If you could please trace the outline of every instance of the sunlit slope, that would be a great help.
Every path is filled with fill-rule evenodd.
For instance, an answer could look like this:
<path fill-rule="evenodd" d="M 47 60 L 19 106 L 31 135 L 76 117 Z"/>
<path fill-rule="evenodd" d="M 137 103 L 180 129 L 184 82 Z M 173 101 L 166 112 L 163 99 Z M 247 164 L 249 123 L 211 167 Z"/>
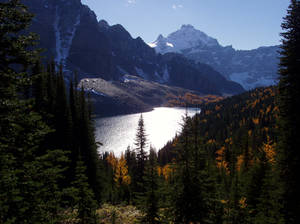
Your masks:
<path fill-rule="evenodd" d="M 206 104 L 201 107 L 201 114 L 193 118 L 193 123 L 198 122 L 198 130 L 201 141 L 200 145 L 217 157 L 221 154 L 224 155 L 224 161 L 229 163 L 232 158 L 232 155 L 235 154 L 235 158 L 247 151 L 254 157 L 262 148 L 264 144 L 276 143 L 276 120 L 278 108 L 275 103 L 276 95 L 276 87 L 268 87 L 266 88 L 258 88 L 254 90 L 213 103 Z M 168 143 L 159 153 L 161 162 L 166 163 L 176 156 L 173 152 L 177 142 L 180 141 L 181 136 L 180 136 L 172 142 Z"/>

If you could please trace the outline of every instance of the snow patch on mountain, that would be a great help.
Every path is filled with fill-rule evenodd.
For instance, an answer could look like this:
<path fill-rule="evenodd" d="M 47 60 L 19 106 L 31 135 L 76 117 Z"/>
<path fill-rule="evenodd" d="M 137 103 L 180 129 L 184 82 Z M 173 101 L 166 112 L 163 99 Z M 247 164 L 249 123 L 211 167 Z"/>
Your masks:
<path fill-rule="evenodd" d="M 240 73 L 234 73 L 230 74 L 230 80 L 241 84 L 246 90 L 248 90 L 263 86 L 267 86 L 276 85 L 276 80 L 273 79 L 275 78 L 264 76 L 260 76 L 258 77 L 248 72 L 242 72 Z"/>
<path fill-rule="evenodd" d="M 119 66 L 117 66 L 118 70 L 120 71 L 122 75 L 128 74 L 128 72 L 126 70 Z"/>
<path fill-rule="evenodd" d="M 164 83 L 164 81 L 160 75 L 156 70 L 154 73 L 155 81 L 157 81 L 159 83 Z"/>
<path fill-rule="evenodd" d="M 121 79 L 122 82 L 126 83 L 134 81 L 140 81 L 141 79 L 139 77 L 126 74 L 127 75 L 124 75 Z"/>
<path fill-rule="evenodd" d="M 172 43 L 166 42 L 166 44 L 169 48 L 170 47 L 174 48 L 174 45 Z"/>
<path fill-rule="evenodd" d="M 163 77 L 162 77 L 164 81 L 164 82 L 168 82 L 170 78 L 170 73 L 169 75 L 168 67 L 166 66 L 163 73 Z"/>
<path fill-rule="evenodd" d="M 155 71 L 155 73 L 154 73 L 156 81 L 160 83 L 160 84 L 164 84 L 169 82 L 170 78 L 170 76 L 167 66 L 164 67 L 162 72 L 159 72 Z"/>
<path fill-rule="evenodd" d="M 58 11 L 58 7 L 56 7 L 56 10 L 54 23 L 53 25 L 55 33 L 56 41 L 56 56 L 55 61 L 60 63 L 62 59 L 61 50 L 61 36 L 59 28 L 59 23 L 60 17 Z"/>
<path fill-rule="evenodd" d="M 222 74 L 226 79 L 237 82 L 243 86 L 247 90 L 260 86 L 275 85 L 278 76 L 277 73 L 278 69 L 277 66 L 279 61 L 278 58 L 278 52 L 279 46 L 261 47 L 251 50 L 236 50 L 230 46 L 221 46 L 216 39 L 210 37 L 206 34 L 190 25 L 183 25 L 180 29 L 170 34 L 166 37 L 160 35 L 156 40 L 148 45 L 153 48 L 158 53 L 164 54 L 172 52 L 183 54 L 186 58 L 205 64 L 209 65 Z"/>
<path fill-rule="evenodd" d="M 155 42 L 151 43 L 146 43 L 152 48 L 153 48 L 157 47 L 157 43 Z"/>
<path fill-rule="evenodd" d="M 71 24 L 65 31 L 62 27 L 63 20 L 62 22 L 61 18 L 58 6 L 57 5 L 55 12 L 55 18 L 53 26 L 54 27 L 56 44 L 56 55 L 55 60 L 58 64 L 62 63 L 64 66 L 69 55 L 69 53 L 75 33 L 79 24 L 80 24 L 80 13 L 78 13 L 73 24 Z"/>
<path fill-rule="evenodd" d="M 194 28 L 192 25 L 182 25 L 180 29 L 180 30 L 174 32 L 167 36 L 166 38 L 161 35 L 157 38 L 157 40 L 153 42 L 148 44 L 150 47 L 155 48 L 155 49 L 158 53 L 162 53 L 162 54 L 170 52 L 174 52 L 181 53 L 182 51 L 183 50 L 197 47 L 202 46 L 200 47 L 207 46 L 211 47 L 215 46 L 219 46 L 219 44 L 217 40 L 209 36 L 203 32 Z"/>
<path fill-rule="evenodd" d="M 87 88 L 83 90 L 85 91 L 85 92 L 93 94 L 98 96 L 109 97 L 107 95 L 101 92 L 94 90 L 96 89 L 90 88 L 91 89 Z"/>
<path fill-rule="evenodd" d="M 135 69 L 137 73 L 140 77 L 145 79 L 148 80 L 148 74 L 146 74 L 143 70 L 143 69 L 136 67 L 135 68 Z"/>

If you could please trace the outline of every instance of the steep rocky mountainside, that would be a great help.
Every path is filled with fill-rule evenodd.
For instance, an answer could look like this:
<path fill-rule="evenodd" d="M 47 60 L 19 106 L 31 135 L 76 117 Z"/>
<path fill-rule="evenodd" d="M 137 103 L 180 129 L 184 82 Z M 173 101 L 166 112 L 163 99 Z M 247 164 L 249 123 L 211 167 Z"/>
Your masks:
<path fill-rule="evenodd" d="M 30 11 L 35 14 L 31 29 L 33 31 L 40 35 L 40 44 L 42 48 L 46 49 L 46 55 L 48 60 L 52 58 L 57 62 L 63 64 L 65 70 L 77 70 L 81 76 L 100 76 L 108 79 L 114 74 L 113 59 L 108 39 L 100 32 L 100 28 L 95 14 L 86 6 L 82 5 L 81 0 L 32 0 L 23 2 L 29 6 Z"/>
<path fill-rule="evenodd" d="M 183 25 L 180 29 L 165 37 L 161 35 L 153 42 L 148 45 L 152 47 L 159 53 L 164 54 L 171 52 L 182 53 L 188 58 L 211 66 L 223 75 L 228 79 L 239 83 L 246 89 L 251 89 L 260 86 L 266 86 L 275 84 L 277 80 L 278 56 L 279 46 L 262 47 L 252 50 L 236 50 L 230 46 L 221 46 L 216 39 L 210 37 L 201 31 L 196 29 L 190 25 Z"/>
<path fill-rule="evenodd" d="M 244 89 L 238 84 L 224 79 L 221 74 L 204 64 L 192 62 L 179 55 L 173 54 L 173 56 L 158 54 L 139 37 L 135 39 L 120 25 L 115 25 L 111 26 L 104 21 L 98 22 L 95 13 L 86 6 L 82 4 L 80 0 L 35 0 L 25 1 L 23 2 L 29 6 L 29 10 L 35 14 L 31 30 L 38 33 L 41 38 L 41 47 L 47 49 L 45 53 L 47 59 L 53 58 L 58 63 L 62 63 L 66 73 L 76 70 L 79 74 L 79 79 L 88 78 L 100 78 L 107 80 L 119 81 L 127 74 L 140 77 L 147 80 L 194 90 L 202 93 L 223 94 L 234 94 L 242 92 Z"/>

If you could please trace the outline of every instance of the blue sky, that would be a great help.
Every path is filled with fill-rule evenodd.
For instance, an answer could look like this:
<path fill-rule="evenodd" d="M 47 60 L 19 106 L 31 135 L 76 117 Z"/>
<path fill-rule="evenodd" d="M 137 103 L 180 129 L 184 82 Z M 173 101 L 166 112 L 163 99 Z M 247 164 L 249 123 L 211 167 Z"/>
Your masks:
<path fill-rule="evenodd" d="M 104 19 L 111 25 L 116 24 L 121 24 L 127 29 L 134 38 L 140 36 L 146 42 L 151 42 L 155 40 L 160 33 L 166 36 L 172 32 L 178 30 L 182 24 L 191 24 L 196 28 L 217 39 L 221 45 L 232 45 L 237 49 L 253 49 L 262 46 L 266 46 L 275 45 L 280 43 L 281 22 L 286 13 L 290 0 L 82 0 L 82 3 L 87 5 L 96 13 L 99 20 Z"/>

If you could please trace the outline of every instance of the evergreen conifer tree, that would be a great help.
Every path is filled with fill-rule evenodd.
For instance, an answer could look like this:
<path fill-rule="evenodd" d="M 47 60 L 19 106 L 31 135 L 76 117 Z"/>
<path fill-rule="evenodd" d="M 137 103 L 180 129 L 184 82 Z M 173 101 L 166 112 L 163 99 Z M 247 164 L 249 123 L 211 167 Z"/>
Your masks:
<path fill-rule="evenodd" d="M 84 163 L 80 158 L 77 163 L 75 174 L 75 179 L 73 183 L 72 184 L 75 189 L 75 206 L 77 209 L 77 216 L 78 220 L 77 223 L 82 224 L 97 224 L 97 217 L 96 212 L 97 206 L 96 201 L 95 201 L 93 192 L 90 188 L 88 183 L 88 179 L 86 176 L 86 166 L 85 168 Z"/>
<path fill-rule="evenodd" d="M 148 223 L 152 224 L 161 223 L 159 222 L 159 218 L 158 209 L 159 211 L 158 203 L 159 199 L 158 190 L 158 182 L 157 161 L 157 155 L 155 150 L 151 147 L 150 149 L 149 158 L 146 166 L 144 179 L 145 183 L 145 191 L 139 198 L 139 205 L 141 208 L 145 213 L 146 214 L 144 218 L 143 223 Z"/>
<path fill-rule="evenodd" d="M 138 122 L 138 126 L 135 140 L 136 152 L 136 170 L 134 174 L 134 182 L 135 180 L 134 192 L 137 194 L 145 192 L 145 186 L 144 177 L 146 165 L 147 157 L 146 147 L 147 145 L 147 138 L 144 121 L 142 114 L 141 114 Z"/>
<path fill-rule="evenodd" d="M 299 213 L 300 211 L 300 178 L 299 174 L 300 166 L 300 152 L 298 149 L 300 142 L 299 132 L 298 129 L 300 124 L 299 111 L 298 107 L 300 98 L 300 32 L 300 2 L 297 0 L 292 0 L 282 25 L 284 31 L 282 34 L 283 39 L 282 40 L 280 64 L 279 101 L 279 128 L 279 146 L 278 144 L 279 153 L 278 160 L 281 173 L 280 175 L 283 183 L 283 213 L 285 217 L 285 222 L 291 224 L 300 223 Z"/>
<path fill-rule="evenodd" d="M 85 163 L 88 180 L 98 202 L 102 201 L 101 200 L 102 183 L 101 182 L 102 178 L 101 177 L 101 168 L 100 157 L 97 150 L 97 146 L 94 133 L 94 126 L 89 114 L 89 106 L 87 101 L 86 103 L 85 93 L 83 87 L 78 95 L 79 95 L 79 125 L 80 129 L 78 130 L 80 141 L 80 154 L 82 158 Z"/>
<path fill-rule="evenodd" d="M 181 135 L 181 139 L 177 146 L 177 157 L 175 169 L 175 173 L 173 193 L 173 213 L 175 217 L 175 223 L 198 223 L 196 222 L 205 223 L 209 223 L 217 219 L 210 214 L 210 212 L 215 210 L 217 204 L 215 203 L 216 199 L 215 190 L 216 192 L 215 183 L 213 180 L 213 174 L 209 172 L 208 168 L 209 166 L 209 159 L 207 155 L 203 150 L 203 148 L 195 145 L 201 143 L 198 134 L 198 122 L 193 122 L 186 114 L 183 121 L 184 121 L 183 127 Z"/>
<path fill-rule="evenodd" d="M 253 213 L 249 214 L 251 222 L 257 224 L 281 224 L 285 223 L 283 217 L 284 217 L 279 210 L 283 207 L 280 203 L 280 186 L 278 178 L 277 171 L 271 165 L 268 161 L 264 166 L 265 170 L 265 176 L 262 181 L 261 191 L 259 192 L 261 196 L 258 196 L 257 203 L 255 207 L 255 211 Z"/>
<path fill-rule="evenodd" d="M 32 85 L 37 75 L 38 71 L 34 71 L 34 65 L 38 64 L 39 56 L 39 51 L 34 48 L 36 41 L 36 35 L 32 34 L 24 34 L 24 30 L 29 26 L 32 16 L 27 10 L 25 6 L 21 4 L 19 0 L 12 0 L 0 3 L 0 98 L 0 198 L 0 223 L 56 223 L 62 220 L 59 214 L 62 195 L 57 183 L 64 169 L 57 164 L 67 160 L 61 150 L 48 151 L 43 146 L 44 138 L 53 131 L 45 124 L 41 115 L 35 109 L 35 103 L 32 97 Z"/>

